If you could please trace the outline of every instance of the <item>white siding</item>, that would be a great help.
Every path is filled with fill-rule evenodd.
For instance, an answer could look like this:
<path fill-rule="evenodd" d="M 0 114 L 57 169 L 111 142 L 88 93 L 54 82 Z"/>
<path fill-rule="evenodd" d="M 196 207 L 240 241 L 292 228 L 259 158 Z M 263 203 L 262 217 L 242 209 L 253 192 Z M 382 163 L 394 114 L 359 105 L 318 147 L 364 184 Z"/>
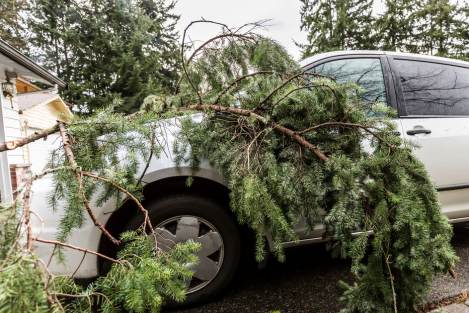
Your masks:
<path fill-rule="evenodd" d="M 22 137 L 21 124 L 19 117 L 17 106 L 13 98 L 13 102 L 11 102 L 9 98 L 3 98 L 2 105 L 3 103 L 3 109 L 4 117 L 3 122 L 5 129 L 5 139 L 8 141 L 14 140 Z M 9 164 L 25 164 L 23 149 L 15 149 L 7 152 Z"/>
<path fill-rule="evenodd" d="M 28 126 L 33 128 L 42 129 L 51 127 L 56 124 L 57 119 L 59 119 L 61 112 L 55 109 L 52 103 L 48 104 L 38 105 L 24 111 L 21 117 L 28 122 Z"/>

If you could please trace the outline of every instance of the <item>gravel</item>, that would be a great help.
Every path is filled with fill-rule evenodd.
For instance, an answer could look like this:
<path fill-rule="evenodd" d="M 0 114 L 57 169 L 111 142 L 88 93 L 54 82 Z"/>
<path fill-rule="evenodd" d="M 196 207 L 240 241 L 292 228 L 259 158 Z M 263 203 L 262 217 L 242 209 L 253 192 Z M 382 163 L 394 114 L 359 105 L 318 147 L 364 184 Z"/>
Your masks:
<path fill-rule="evenodd" d="M 233 312 L 246 313 L 267 313 L 278 309 L 281 313 L 300 312 L 331 313 L 340 311 L 338 300 L 342 292 L 342 290 L 337 281 L 341 280 L 350 281 L 349 265 L 347 261 L 332 258 L 323 245 L 315 245 L 288 249 L 285 264 L 270 259 L 265 269 L 260 270 L 252 266 L 242 266 L 235 280 L 221 298 L 209 303 L 194 308 L 181 310 L 173 310 L 172 313 L 229 313 Z M 459 293 L 469 288 L 469 227 L 465 225 L 458 225 L 455 229 L 455 236 L 453 242 L 460 261 L 456 269 L 458 277 L 454 279 L 448 275 L 441 275 L 436 278 L 429 296 L 429 302 L 436 301 Z"/>

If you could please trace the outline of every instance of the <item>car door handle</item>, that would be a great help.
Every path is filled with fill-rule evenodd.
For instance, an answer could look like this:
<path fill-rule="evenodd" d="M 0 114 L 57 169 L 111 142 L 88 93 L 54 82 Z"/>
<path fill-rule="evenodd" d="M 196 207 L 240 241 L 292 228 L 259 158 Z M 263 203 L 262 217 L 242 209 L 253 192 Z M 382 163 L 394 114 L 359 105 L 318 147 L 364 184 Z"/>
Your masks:
<path fill-rule="evenodd" d="M 415 129 L 409 130 L 406 132 L 407 134 L 412 136 L 418 134 L 430 134 L 431 132 L 432 131 L 427 129 L 421 128 L 417 128 L 419 129 Z"/>

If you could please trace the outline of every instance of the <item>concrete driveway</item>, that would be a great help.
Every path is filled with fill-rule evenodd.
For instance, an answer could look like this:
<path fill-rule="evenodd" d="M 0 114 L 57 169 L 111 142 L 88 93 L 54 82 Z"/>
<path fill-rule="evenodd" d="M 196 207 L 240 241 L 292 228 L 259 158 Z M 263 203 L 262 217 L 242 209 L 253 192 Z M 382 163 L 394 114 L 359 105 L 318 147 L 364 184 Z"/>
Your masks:
<path fill-rule="evenodd" d="M 240 270 L 235 281 L 221 298 L 210 303 L 191 309 L 172 311 L 176 313 L 229 313 L 233 312 L 246 313 L 267 313 L 278 309 L 283 313 L 303 312 L 326 313 L 338 312 L 340 308 L 338 301 L 342 291 L 337 282 L 339 280 L 349 281 L 351 277 L 348 271 L 349 263 L 343 260 L 331 258 L 323 245 L 316 245 L 288 249 L 285 263 L 281 264 L 272 259 L 264 270 L 259 270 L 251 266 L 243 266 Z M 456 269 L 458 276 L 456 280 L 447 275 L 437 276 L 429 297 L 430 302 L 439 300 L 459 293 L 465 289 L 469 289 L 469 225 L 458 225 L 455 229 L 454 246 L 461 260 Z"/>

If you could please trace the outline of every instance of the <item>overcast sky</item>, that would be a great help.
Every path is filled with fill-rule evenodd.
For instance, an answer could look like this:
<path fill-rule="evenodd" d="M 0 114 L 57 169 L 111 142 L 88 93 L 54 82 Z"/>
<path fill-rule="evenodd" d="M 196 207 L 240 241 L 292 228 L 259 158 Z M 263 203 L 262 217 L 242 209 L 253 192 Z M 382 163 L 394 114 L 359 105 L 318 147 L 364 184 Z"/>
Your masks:
<path fill-rule="evenodd" d="M 299 50 L 295 45 L 293 41 L 304 42 L 306 37 L 305 33 L 300 32 L 300 0 L 178 0 L 176 7 L 176 13 L 181 15 L 178 27 L 181 34 L 186 25 L 193 20 L 202 18 L 220 21 L 231 26 L 238 26 L 242 24 L 265 19 L 271 19 L 266 35 L 281 43 L 289 52 L 293 57 L 298 58 L 300 55 Z M 192 27 L 190 34 L 192 40 L 203 40 L 209 38 L 211 34 L 215 34 L 215 29 L 202 26 Z"/>
<path fill-rule="evenodd" d="M 266 35 L 281 43 L 296 60 L 300 57 L 300 52 L 293 41 L 304 43 L 306 40 L 306 34 L 300 31 L 300 10 L 301 4 L 299 0 L 178 0 L 176 7 L 176 13 L 182 15 L 178 24 L 178 29 L 181 33 L 188 23 L 201 17 L 222 22 L 231 26 L 237 26 L 247 23 L 266 19 L 270 19 L 270 26 L 265 34 Z M 190 34 L 192 40 L 203 40 L 208 38 L 216 32 L 213 27 L 209 28 L 201 26 L 192 27 Z M 382 11 L 383 6 L 382 1 L 375 1 L 374 6 L 375 13 Z"/>

